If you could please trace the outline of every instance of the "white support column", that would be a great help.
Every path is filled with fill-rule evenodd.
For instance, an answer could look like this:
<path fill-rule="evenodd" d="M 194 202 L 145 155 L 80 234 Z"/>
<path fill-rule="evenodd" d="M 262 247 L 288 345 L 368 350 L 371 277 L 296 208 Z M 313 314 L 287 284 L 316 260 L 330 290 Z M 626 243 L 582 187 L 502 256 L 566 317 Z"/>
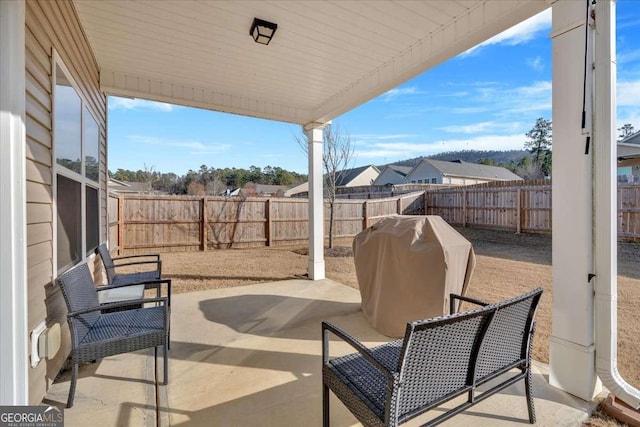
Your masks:
<path fill-rule="evenodd" d="M 553 299 L 552 320 L 552 335 L 550 339 L 550 384 L 586 400 L 591 400 L 600 390 L 601 386 L 595 370 L 594 321 L 593 306 L 593 288 L 589 280 L 589 274 L 593 273 L 592 230 L 592 154 L 585 155 L 586 135 L 582 134 L 581 114 L 582 110 L 585 39 L 586 1 L 558 1 L 553 4 L 552 60 L 553 64 L 553 115 L 552 224 Z M 588 85 L 587 100 L 591 95 Z"/>
<path fill-rule="evenodd" d="M 308 142 L 309 180 L 309 252 L 308 275 L 311 280 L 321 280 L 325 278 L 324 245 L 324 208 L 323 185 L 323 131 L 325 124 L 314 123 L 304 127 Z"/>
<path fill-rule="evenodd" d="M 25 117 L 25 4 L 21 1 L 0 1 L 0 405 L 28 405 L 28 360 L 26 244 Z"/>

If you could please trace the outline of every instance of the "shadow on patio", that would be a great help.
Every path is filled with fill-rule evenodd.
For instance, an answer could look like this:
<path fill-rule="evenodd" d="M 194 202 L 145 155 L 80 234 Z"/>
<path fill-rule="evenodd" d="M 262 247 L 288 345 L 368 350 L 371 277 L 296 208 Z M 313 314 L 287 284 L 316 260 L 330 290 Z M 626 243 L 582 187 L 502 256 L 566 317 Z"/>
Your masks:
<path fill-rule="evenodd" d="M 228 426 L 274 426 L 321 425 L 321 320 L 327 320 L 347 330 L 369 346 L 390 340 L 371 329 L 360 311 L 358 290 L 329 281 L 290 280 L 279 282 L 175 295 L 172 304 L 172 341 L 169 366 L 170 381 L 167 387 L 155 387 L 152 351 L 144 351 L 105 359 L 98 363 L 81 367 L 75 407 L 65 411 L 67 425 L 86 425 L 100 419 L 100 425 L 154 425 L 157 419 L 161 425 Z M 535 364 L 534 369 L 534 393 L 539 425 L 575 425 L 586 417 L 591 405 L 550 387 L 545 365 Z M 518 383 L 449 421 L 443 425 L 499 425 L 528 424 L 523 384 Z M 356 419 L 332 396 L 332 427 L 357 425 Z M 63 378 L 51 387 L 48 403 L 65 402 L 69 382 Z M 343 342 L 331 342 L 332 355 L 351 351 Z M 405 425 L 417 425 L 439 414 L 439 409 Z"/>

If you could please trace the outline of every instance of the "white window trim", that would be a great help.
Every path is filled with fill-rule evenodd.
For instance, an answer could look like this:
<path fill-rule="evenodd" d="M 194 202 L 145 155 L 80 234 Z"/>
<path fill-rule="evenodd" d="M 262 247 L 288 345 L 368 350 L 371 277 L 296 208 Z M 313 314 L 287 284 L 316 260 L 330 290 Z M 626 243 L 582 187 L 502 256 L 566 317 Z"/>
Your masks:
<path fill-rule="evenodd" d="M 87 254 L 86 239 L 86 186 L 97 189 L 98 193 L 98 243 L 100 243 L 100 231 L 102 227 L 102 204 L 100 174 L 98 170 L 98 183 L 85 176 L 85 136 L 84 115 L 88 112 L 98 125 L 98 156 L 100 155 L 100 122 L 93 113 L 78 84 L 55 48 L 52 53 L 51 85 L 52 89 L 52 161 L 53 169 L 52 192 L 53 242 L 53 254 L 52 259 L 53 277 L 57 277 L 60 273 L 58 264 L 57 253 L 58 236 L 57 231 L 58 226 L 57 213 L 57 174 L 81 183 L 81 227 L 82 231 L 81 244 L 81 262 L 93 258 L 93 254 Z M 55 128 L 56 118 L 56 83 L 57 73 L 56 66 L 61 69 L 81 100 L 80 120 L 81 124 L 81 170 L 79 174 L 58 164 L 56 149 L 57 145 Z M 100 158 L 98 157 L 98 166 L 100 165 Z"/>

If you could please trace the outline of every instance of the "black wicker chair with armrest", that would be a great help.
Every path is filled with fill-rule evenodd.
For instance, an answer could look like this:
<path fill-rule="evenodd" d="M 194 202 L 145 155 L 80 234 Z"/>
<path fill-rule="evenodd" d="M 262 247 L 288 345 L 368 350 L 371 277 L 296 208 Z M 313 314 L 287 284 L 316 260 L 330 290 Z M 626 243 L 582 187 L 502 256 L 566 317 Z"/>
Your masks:
<path fill-rule="evenodd" d="M 109 285 L 124 283 L 132 283 L 156 280 L 161 278 L 161 272 L 162 262 L 159 254 L 146 254 L 112 257 L 110 251 L 104 243 L 98 246 L 94 251 L 100 256 L 105 268 L 107 279 Z M 128 273 L 122 273 L 118 274 L 116 270 L 128 266 L 150 266 L 143 271 Z"/>
<path fill-rule="evenodd" d="M 162 264 L 159 254 L 131 255 L 131 256 L 112 257 L 109 250 L 105 244 L 101 244 L 96 248 L 95 253 L 99 255 L 105 268 L 108 286 L 113 286 L 113 288 L 105 287 L 102 291 L 109 291 L 101 293 L 100 297 L 100 301 L 104 303 L 113 302 L 117 302 L 130 299 L 141 298 L 145 289 L 156 288 L 158 291 L 157 297 L 161 297 L 160 288 L 156 285 L 159 283 L 167 284 L 166 296 L 170 306 L 171 300 L 171 289 L 170 280 L 162 280 L 161 275 L 161 268 Z M 144 266 L 146 265 L 155 267 L 149 270 L 127 273 L 116 274 L 116 270 L 121 267 L 132 266 Z M 117 285 L 129 285 L 128 288 L 121 288 Z M 142 261 L 130 261 L 137 259 L 143 259 L 147 259 Z M 114 292 L 109 292 L 110 289 L 114 289 Z"/>
<path fill-rule="evenodd" d="M 329 389 L 333 392 L 364 426 L 397 426 L 462 394 L 468 394 L 468 400 L 423 424 L 429 426 L 438 424 L 520 380 L 524 380 L 530 424 L 535 422 L 535 413 L 531 388 L 531 346 L 534 330 L 534 316 L 543 290 L 539 288 L 518 297 L 494 304 L 490 304 L 453 294 L 451 298 L 481 305 L 475 310 L 408 323 L 404 339 L 398 340 L 372 348 L 367 348 L 344 331 L 326 322 L 322 322 L 323 340 L 323 426 L 329 426 Z M 329 331 L 356 349 L 357 353 L 329 359 Z M 485 391 L 479 391 L 477 387 L 499 377 L 505 379 Z M 450 306 L 455 309 L 455 301 Z"/>
<path fill-rule="evenodd" d="M 158 347 L 163 346 L 164 368 L 164 385 L 168 384 L 168 359 L 167 355 L 169 340 L 170 310 L 166 297 L 153 298 L 104 304 L 98 302 L 98 290 L 94 284 L 87 264 L 83 263 L 64 273 L 57 279 L 67 306 L 67 318 L 71 335 L 71 353 L 72 375 L 67 405 L 68 409 L 73 406 L 79 364 L 94 361 L 104 357 L 154 347 L 156 363 Z M 104 308 L 112 309 L 125 307 L 132 304 L 145 304 L 144 308 L 139 308 L 103 313 Z M 150 308 L 147 303 L 153 304 Z"/>

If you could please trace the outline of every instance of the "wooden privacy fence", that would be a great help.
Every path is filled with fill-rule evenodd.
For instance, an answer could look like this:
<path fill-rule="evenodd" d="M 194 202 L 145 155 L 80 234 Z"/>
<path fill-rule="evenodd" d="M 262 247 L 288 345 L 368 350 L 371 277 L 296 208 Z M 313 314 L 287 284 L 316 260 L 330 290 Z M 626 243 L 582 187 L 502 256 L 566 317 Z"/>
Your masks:
<path fill-rule="evenodd" d="M 160 251 L 181 251 L 206 250 L 217 248 L 271 246 L 304 242 L 308 240 L 308 200 L 293 198 L 236 198 L 214 197 L 118 195 L 110 194 L 108 203 L 109 215 L 109 237 L 112 247 L 117 245 L 121 253 L 142 253 L 152 249 Z M 351 237 L 386 216 L 394 214 L 424 214 L 424 193 L 413 193 L 393 198 L 365 200 L 337 200 L 335 211 L 335 237 Z M 325 205 L 325 232 L 328 231 L 329 210 Z"/>
<path fill-rule="evenodd" d="M 439 215 L 449 223 L 466 227 L 474 227 L 510 230 L 517 232 L 541 232 L 546 233 L 551 231 L 551 185 L 549 181 L 532 181 L 524 183 L 518 181 L 519 185 L 485 185 L 469 186 L 445 189 L 426 193 L 426 215 Z"/>
<path fill-rule="evenodd" d="M 551 182 L 546 180 L 521 182 L 523 181 L 494 183 L 429 191 L 425 193 L 425 210 L 427 215 L 439 215 L 449 223 L 453 225 L 509 230 L 517 232 L 538 233 L 550 233 L 552 229 L 552 199 Z M 640 241 L 640 185 L 618 185 L 617 208 L 618 212 L 617 219 L 618 237 L 623 240 Z"/>
<path fill-rule="evenodd" d="M 109 219 L 109 239 L 112 245 L 130 253 L 146 252 L 150 249 L 161 251 L 185 251 L 235 247 L 272 246 L 306 242 L 308 238 L 308 200 L 296 198 L 234 198 L 212 197 L 118 195 L 110 194 L 108 203 Z M 335 212 L 335 237 L 351 237 L 386 216 L 397 214 L 420 214 L 439 215 L 452 225 L 499 229 L 531 233 L 550 233 L 552 228 L 552 194 L 550 181 L 536 181 L 483 184 L 407 194 L 392 198 L 360 200 L 337 200 Z M 618 185 L 618 237 L 624 240 L 640 241 L 640 185 Z M 328 231 L 329 209 L 325 206 L 325 232 Z"/>

